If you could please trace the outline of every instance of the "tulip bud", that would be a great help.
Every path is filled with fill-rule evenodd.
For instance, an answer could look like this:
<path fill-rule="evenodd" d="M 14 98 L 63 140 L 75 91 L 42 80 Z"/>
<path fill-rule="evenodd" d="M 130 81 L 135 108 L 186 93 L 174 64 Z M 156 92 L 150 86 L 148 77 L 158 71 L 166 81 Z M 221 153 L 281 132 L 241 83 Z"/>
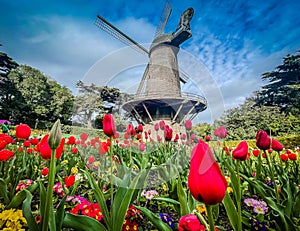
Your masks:
<path fill-rule="evenodd" d="M 242 161 L 246 160 L 246 159 L 248 155 L 248 145 L 246 141 L 241 141 L 243 142 L 240 142 L 238 146 L 233 150 L 232 155 L 234 158 Z"/>
<path fill-rule="evenodd" d="M 256 139 L 256 144 L 258 148 L 262 150 L 266 150 L 270 148 L 271 143 L 271 139 L 267 134 L 265 131 L 261 130 L 257 132 Z"/>
<path fill-rule="evenodd" d="M 283 149 L 283 145 L 278 141 L 274 139 L 272 139 L 272 144 L 271 145 L 273 150 L 276 151 L 282 151 Z"/>
<path fill-rule="evenodd" d="M 57 148 L 60 144 L 62 139 L 62 133 L 60 124 L 60 120 L 58 119 L 54 124 L 50 131 L 50 134 L 48 139 L 48 143 L 51 149 L 53 150 Z"/>

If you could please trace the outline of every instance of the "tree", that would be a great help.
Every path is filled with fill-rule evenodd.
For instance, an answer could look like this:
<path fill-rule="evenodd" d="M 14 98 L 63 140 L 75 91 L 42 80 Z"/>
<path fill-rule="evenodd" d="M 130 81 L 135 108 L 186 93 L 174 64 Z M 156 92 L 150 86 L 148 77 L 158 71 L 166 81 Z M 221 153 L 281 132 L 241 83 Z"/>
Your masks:
<path fill-rule="evenodd" d="M 276 106 L 280 107 L 282 111 L 296 115 L 300 115 L 300 100 L 299 102 L 300 94 L 300 50 L 297 55 L 288 55 L 283 58 L 283 64 L 278 66 L 275 71 L 264 73 L 261 78 L 268 81 L 268 85 L 267 83 L 260 92 L 258 92 L 256 101 L 258 105 L 271 106 Z"/>
<path fill-rule="evenodd" d="M 120 113 L 121 107 L 123 100 L 125 94 L 121 93 L 119 89 L 115 88 L 110 88 L 106 86 L 97 86 L 94 84 L 89 85 L 85 85 L 82 81 L 78 81 L 76 85 L 79 90 L 78 94 L 76 97 L 74 111 L 73 119 L 77 124 L 89 127 L 92 127 L 95 121 L 95 128 L 102 128 L 102 119 L 105 113 L 109 113 L 113 114 Z"/>
<path fill-rule="evenodd" d="M 241 139 L 251 139 L 255 138 L 257 131 L 262 129 L 266 131 L 273 136 L 287 134 L 296 134 L 300 132 L 299 119 L 295 118 L 293 115 L 280 112 L 280 108 L 276 106 L 260 106 L 256 105 L 256 102 L 254 97 L 246 99 L 244 103 L 237 107 L 227 110 L 223 116 L 218 120 L 214 122 L 214 129 L 223 124 L 226 128 L 228 133 L 228 139 L 240 140 Z"/>
<path fill-rule="evenodd" d="M 11 70 L 15 69 L 18 65 L 15 61 L 4 53 L 0 52 L 0 109 L 1 119 L 3 119 L 10 120 L 9 115 L 13 114 L 12 113 L 11 110 L 15 104 L 15 100 L 13 96 L 14 94 L 13 95 L 14 91 L 16 93 L 17 91 L 13 83 L 8 79 L 8 75 Z"/>
<path fill-rule="evenodd" d="M 20 65 L 9 73 L 8 77 L 11 82 L 15 86 L 16 90 L 13 94 L 14 103 L 10 117 L 17 123 L 26 123 L 33 127 L 45 128 L 51 125 L 51 123 L 60 118 L 62 123 L 68 124 L 72 113 L 73 103 L 73 96 L 70 90 L 65 87 L 62 87 L 53 80 L 46 76 L 38 70 L 26 65 Z"/>

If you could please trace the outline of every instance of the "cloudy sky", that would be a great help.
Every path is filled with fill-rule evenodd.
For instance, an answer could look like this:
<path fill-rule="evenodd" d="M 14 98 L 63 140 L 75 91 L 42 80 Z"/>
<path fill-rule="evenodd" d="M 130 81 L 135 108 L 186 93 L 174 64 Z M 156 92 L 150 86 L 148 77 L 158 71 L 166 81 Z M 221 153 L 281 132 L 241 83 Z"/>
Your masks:
<path fill-rule="evenodd" d="M 109 1 L 99 0 L 56 0 L 50 1 L 0 0 L 0 37 L 1 51 L 6 53 L 20 64 L 25 64 L 36 68 L 76 93 L 75 85 L 78 80 L 87 80 L 95 66 L 101 65 L 104 69 L 118 69 L 118 73 L 109 79 L 109 85 L 127 91 L 137 85 L 147 59 L 134 51 L 127 51 L 123 44 L 101 30 L 95 25 L 96 15 L 100 14 L 109 21 L 135 40 L 147 47 L 152 40 L 164 6 L 164 0 L 147 1 L 143 0 L 113 0 Z M 183 86 L 183 90 L 204 95 L 208 99 L 209 110 L 201 116 L 200 120 L 208 120 L 213 117 L 212 112 L 219 102 L 226 109 L 236 106 L 241 103 L 264 84 L 260 79 L 262 73 L 273 70 L 282 63 L 282 58 L 288 54 L 293 54 L 300 49 L 300 1 L 278 0 L 259 1 L 255 0 L 212 0 L 208 1 L 196 0 L 177 1 L 169 0 L 172 7 L 172 13 L 165 30 L 166 33 L 174 32 L 181 14 L 187 7 L 193 7 L 195 12 L 191 24 L 192 37 L 181 46 L 181 51 L 179 55 L 179 64 L 189 74 L 191 82 Z M 93 77 L 95 83 L 101 79 L 107 80 L 105 70 Z M 123 61 L 126 67 L 115 68 Z"/>

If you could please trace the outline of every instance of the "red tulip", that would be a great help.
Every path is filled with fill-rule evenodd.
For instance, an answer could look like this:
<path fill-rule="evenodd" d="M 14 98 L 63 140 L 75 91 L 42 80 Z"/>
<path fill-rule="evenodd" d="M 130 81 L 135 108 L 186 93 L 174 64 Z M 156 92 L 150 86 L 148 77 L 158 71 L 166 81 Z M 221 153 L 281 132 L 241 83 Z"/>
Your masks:
<path fill-rule="evenodd" d="M 227 182 L 225 178 L 222 174 L 221 170 L 218 164 L 215 160 L 213 154 L 210 149 L 208 145 L 203 141 L 199 141 L 199 143 L 193 148 L 190 163 L 190 170 L 188 178 L 188 186 L 193 197 L 197 200 L 204 203 L 209 205 L 213 205 L 221 202 L 225 196 L 227 187 Z"/>
<path fill-rule="evenodd" d="M 109 144 L 105 142 L 100 142 L 99 144 L 98 153 L 102 155 L 108 152 Z"/>
<path fill-rule="evenodd" d="M 189 214 L 182 216 L 179 221 L 178 226 L 178 231 L 205 231 L 205 226 L 202 225 L 199 220 L 195 214 Z"/>
<path fill-rule="evenodd" d="M 257 132 L 256 139 L 256 145 L 259 149 L 264 150 L 265 150 L 269 149 L 271 144 L 271 140 L 270 138 L 265 131 L 261 130 Z"/>
<path fill-rule="evenodd" d="M 143 142 L 141 142 L 139 146 L 140 151 L 143 152 L 146 148 L 146 144 Z"/>
<path fill-rule="evenodd" d="M 75 176 L 73 175 L 69 175 L 71 176 L 66 176 L 65 180 L 65 184 L 67 188 L 68 187 L 72 186 L 75 182 Z"/>
<path fill-rule="evenodd" d="M 103 130 L 105 134 L 109 137 L 113 136 L 115 133 L 116 132 L 116 128 L 113 117 L 111 114 L 105 114 L 102 122 L 103 126 Z"/>
<path fill-rule="evenodd" d="M 288 154 L 281 154 L 280 157 L 281 160 L 285 162 L 285 160 L 286 162 L 289 158 Z"/>
<path fill-rule="evenodd" d="M 214 131 L 214 135 L 222 139 L 223 137 L 224 139 L 227 135 L 227 132 L 225 127 L 223 126 L 221 126 Z"/>
<path fill-rule="evenodd" d="M 31 128 L 26 124 L 21 124 L 17 126 L 16 127 L 16 138 L 21 139 L 28 139 L 31 133 Z"/>
<path fill-rule="evenodd" d="M 143 125 L 141 124 L 139 124 L 137 128 L 138 132 L 143 132 Z"/>
<path fill-rule="evenodd" d="M 288 153 L 288 158 L 293 161 L 295 161 L 297 159 L 297 155 L 294 153 L 290 153 L 289 155 Z"/>
<path fill-rule="evenodd" d="M 205 135 L 205 139 L 208 143 L 211 139 L 211 137 L 207 135 L 206 137 Z"/>
<path fill-rule="evenodd" d="M 83 133 L 80 135 L 80 138 L 82 141 L 86 141 L 88 138 L 88 134 L 87 133 Z"/>
<path fill-rule="evenodd" d="M 43 167 L 41 174 L 44 176 L 48 175 L 49 171 L 49 170 L 46 166 L 44 169 Z"/>
<path fill-rule="evenodd" d="M 186 120 L 185 122 L 185 126 L 186 130 L 191 130 L 192 128 L 192 121 L 190 120 Z"/>
<path fill-rule="evenodd" d="M 9 159 L 14 156 L 14 152 L 9 150 L 4 149 L 0 151 L 0 161 L 7 161 Z"/>
<path fill-rule="evenodd" d="M 52 151 L 48 143 L 49 134 L 46 134 L 39 143 L 38 142 L 37 148 L 40 153 L 40 154 L 43 159 L 49 160 L 51 159 L 51 155 Z M 57 160 L 62 154 L 64 145 L 65 138 L 62 138 L 60 143 L 58 147 L 56 149 L 56 154 L 55 156 Z"/>
<path fill-rule="evenodd" d="M 72 147 L 71 150 L 71 151 L 73 154 L 77 154 L 78 153 L 78 149 L 76 147 Z"/>
<path fill-rule="evenodd" d="M 159 129 L 159 123 L 156 123 L 154 126 L 155 131 L 158 131 Z"/>
<path fill-rule="evenodd" d="M 5 148 L 7 144 L 5 140 L 0 140 L 0 150 L 1 150 Z"/>
<path fill-rule="evenodd" d="M 160 120 L 162 121 L 159 121 L 159 126 L 161 130 L 164 130 L 165 125 L 165 121 L 164 120 Z"/>
<path fill-rule="evenodd" d="M 130 135 L 133 133 L 134 128 L 133 124 L 128 124 L 127 127 L 126 132 L 129 136 Z"/>
<path fill-rule="evenodd" d="M 167 125 L 165 125 L 164 128 L 164 133 L 165 141 L 171 141 L 172 139 L 172 129 Z"/>
<path fill-rule="evenodd" d="M 274 151 L 282 151 L 283 150 L 283 146 L 280 142 L 275 139 L 272 139 L 271 146 Z"/>
<path fill-rule="evenodd" d="M 260 152 L 260 150 L 259 149 L 255 149 L 253 150 L 252 151 L 252 152 L 255 157 L 259 157 L 258 156 Z"/>
<path fill-rule="evenodd" d="M 232 155 L 234 158 L 242 161 L 246 160 L 246 159 L 248 155 L 248 145 L 246 141 L 241 141 L 243 142 L 240 142 L 236 148 L 236 149 L 233 150 Z"/>
<path fill-rule="evenodd" d="M 32 138 L 31 137 L 30 142 L 32 145 L 37 145 L 39 141 L 38 138 Z"/>
<path fill-rule="evenodd" d="M 31 144 L 29 140 L 25 140 L 27 141 L 24 141 L 23 146 L 26 147 L 30 147 L 30 143 Z"/>
<path fill-rule="evenodd" d="M 70 136 L 68 139 L 67 144 L 70 145 L 76 144 L 76 138 L 74 136 Z"/>

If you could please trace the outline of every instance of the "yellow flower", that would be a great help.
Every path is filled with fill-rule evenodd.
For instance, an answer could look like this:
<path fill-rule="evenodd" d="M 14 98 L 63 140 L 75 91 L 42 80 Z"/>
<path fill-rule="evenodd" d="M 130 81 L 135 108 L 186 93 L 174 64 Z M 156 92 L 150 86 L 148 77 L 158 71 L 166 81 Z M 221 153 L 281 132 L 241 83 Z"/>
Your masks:
<path fill-rule="evenodd" d="M 78 172 L 78 169 L 76 167 L 72 167 L 71 170 L 71 171 L 75 176 Z"/>
<path fill-rule="evenodd" d="M 163 183 L 162 188 L 164 191 L 167 191 L 167 187 L 165 183 L 164 185 Z"/>
<path fill-rule="evenodd" d="M 0 212 L 2 212 L 4 210 L 5 206 L 4 205 L 0 203 Z"/>
<path fill-rule="evenodd" d="M 67 164 L 68 164 L 68 160 L 64 160 L 60 163 Z"/>
<path fill-rule="evenodd" d="M 228 193 L 232 193 L 233 191 L 232 187 L 227 187 L 227 191 Z"/>
<path fill-rule="evenodd" d="M 94 166 L 99 166 L 100 162 L 99 161 L 95 161 L 94 164 Z"/>
<path fill-rule="evenodd" d="M 204 205 L 198 205 L 200 206 L 196 206 L 196 210 L 202 214 L 205 213 L 205 216 L 208 216 L 206 208 Z"/>

